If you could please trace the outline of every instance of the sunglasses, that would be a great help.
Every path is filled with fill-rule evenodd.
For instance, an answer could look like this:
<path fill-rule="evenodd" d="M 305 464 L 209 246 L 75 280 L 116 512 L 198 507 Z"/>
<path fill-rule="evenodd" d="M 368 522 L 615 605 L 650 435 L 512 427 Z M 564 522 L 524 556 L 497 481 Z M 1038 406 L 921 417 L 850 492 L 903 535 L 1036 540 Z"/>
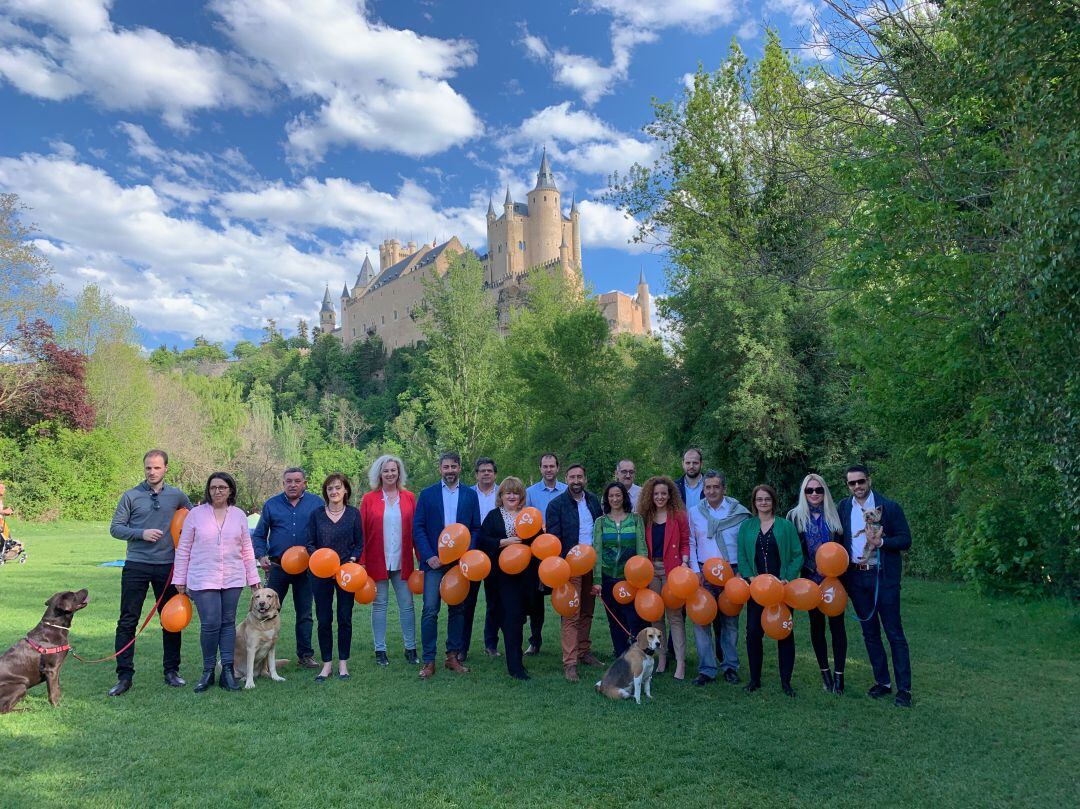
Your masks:
<path fill-rule="evenodd" d="M 822 487 L 806 487 L 804 490 L 805 494 L 810 495 L 822 495 L 825 493 L 825 489 Z"/>
<path fill-rule="evenodd" d="M 849 487 L 853 487 L 866 484 L 868 480 L 864 477 L 856 480 L 850 480 L 846 482 Z"/>
<path fill-rule="evenodd" d="M 158 499 L 159 493 L 155 492 L 151 492 L 150 495 L 152 499 L 152 510 L 160 510 L 160 503 Z"/>

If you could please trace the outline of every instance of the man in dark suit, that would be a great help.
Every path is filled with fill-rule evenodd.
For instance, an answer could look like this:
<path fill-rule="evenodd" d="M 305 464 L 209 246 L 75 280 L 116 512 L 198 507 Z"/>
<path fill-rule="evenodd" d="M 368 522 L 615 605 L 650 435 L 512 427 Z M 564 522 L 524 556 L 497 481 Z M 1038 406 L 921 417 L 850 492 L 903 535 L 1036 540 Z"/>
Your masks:
<path fill-rule="evenodd" d="M 567 489 L 548 504 L 545 517 L 546 531 L 560 539 L 563 558 L 577 544 L 592 544 L 592 530 L 594 522 L 602 514 L 599 499 L 587 490 L 585 468 L 578 463 L 567 467 L 566 476 Z M 578 682 L 577 666 L 579 662 L 591 666 L 602 666 L 601 661 L 592 653 L 590 636 L 596 597 L 592 594 L 593 576 L 591 571 L 580 577 L 573 577 L 570 581 L 578 588 L 580 596 L 580 609 L 576 616 L 561 619 L 561 642 L 565 678 L 570 682 Z"/>
<path fill-rule="evenodd" d="M 423 658 L 419 676 L 426 680 L 434 675 L 438 632 L 438 617 L 441 603 L 440 586 L 443 576 L 453 565 L 443 565 L 439 558 L 437 544 L 439 535 L 446 526 L 457 522 L 467 527 L 471 535 L 470 548 L 475 548 L 481 523 L 477 491 L 460 484 L 461 459 L 457 453 L 444 453 L 439 457 L 440 482 L 424 489 L 417 500 L 413 524 L 413 542 L 424 569 L 424 585 L 421 630 Z M 460 658 L 465 649 L 464 642 L 465 621 L 473 618 L 467 601 L 448 608 L 446 654 L 445 667 L 459 673 L 468 673 Z"/>
<path fill-rule="evenodd" d="M 893 693 L 888 661 L 881 639 L 882 626 L 889 642 L 896 687 L 895 705 L 902 707 L 911 707 L 911 676 L 908 644 L 902 627 L 900 605 L 902 563 L 901 552 L 911 547 L 910 530 L 902 507 L 873 490 L 867 466 L 853 465 L 846 471 L 846 482 L 851 495 L 840 502 L 838 509 L 844 532 L 844 543 L 852 561 L 845 582 L 856 614 L 861 624 L 864 639 L 876 682 L 868 692 L 869 697 L 880 698 Z M 881 508 L 880 521 L 876 526 L 865 518 L 864 512 Z"/>

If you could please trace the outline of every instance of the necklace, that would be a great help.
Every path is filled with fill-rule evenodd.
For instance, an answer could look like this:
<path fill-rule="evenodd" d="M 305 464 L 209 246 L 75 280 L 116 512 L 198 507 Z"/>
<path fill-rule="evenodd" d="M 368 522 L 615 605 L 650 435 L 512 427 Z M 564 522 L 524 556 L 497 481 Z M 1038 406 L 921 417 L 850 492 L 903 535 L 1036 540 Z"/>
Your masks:
<path fill-rule="evenodd" d="M 337 515 L 342 513 L 345 509 L 344 502 L 341 507 L 341 508 L 337 509 L 333 509 L 328 505 L 326 508 L 327 512 L 332 515 Z"/>

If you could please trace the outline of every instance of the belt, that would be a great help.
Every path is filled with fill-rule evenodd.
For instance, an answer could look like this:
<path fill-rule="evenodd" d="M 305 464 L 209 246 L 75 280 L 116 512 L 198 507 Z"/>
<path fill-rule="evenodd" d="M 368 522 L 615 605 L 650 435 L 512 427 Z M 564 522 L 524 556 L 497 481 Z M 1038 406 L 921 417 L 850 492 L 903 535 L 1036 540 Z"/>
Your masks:
<path fill-rule="evenodd" d="M 877 563 L 853 563 L 851 566 L 856 570 L 863 571 L 867 571 L 874 570 L 878 567 Z"/>

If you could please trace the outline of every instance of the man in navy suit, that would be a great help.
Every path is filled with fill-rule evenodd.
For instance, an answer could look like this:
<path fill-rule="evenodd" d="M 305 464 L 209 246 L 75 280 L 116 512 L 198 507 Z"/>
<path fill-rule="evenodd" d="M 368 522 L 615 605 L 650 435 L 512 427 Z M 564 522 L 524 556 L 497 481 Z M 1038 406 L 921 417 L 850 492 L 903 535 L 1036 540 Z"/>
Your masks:
<path fill-rule="evenodd" d="M 893 681 L 890 677 L 888 661 L 881 637 L 882 626 L 890 645 L 896 688 L 895 704 L 900 707 L 911 707 L 911 676 L 908 644 L 902 627 L 900 605 L 902 563 L 901 552 L 911 547 L 910 530 L 902 508 L 873 490 L 867 466 L 853 465 L 846 471 L 846 482 L 851 495 L 840 502 L 838 509 L 844 532 L 844 543 L 852 561 L 845 582 L 856 614 L 861 624 L 864 639 L 876 682 L 867 695 L 876 699 L 891 694 Z M 867 523 L 863 513 L 876 508 L 882 509 L 878 527 Z"/>
<path fill-rule="evenodd" d="M 440 482 L 424 489 L 417 498 L 412 536 L 418 557 L 422 560 L 424 575 L 423 607 L 421 621 L 423 660 L 419 675 L 423 680 L 434 676 L 438 634 L 438 619 L 441 602 L 440 587 L 443 576 L 453 565 L 443 565 L 439 558 L 437 544 L 439 535 L 446 526 L 457 522 L 467 527 L 471 535 L 470 548 L 475 548 L 481 523 L 478 497 L 474 489 L 460 484 L 461 459 L 457 453 L 447 452 L 439 457 Z M 448 618 L 445 667 L 460 674 L 469 672 L 458 657 L 465 651 L 464 643 L 465 621 L 472 618 L 466 602 L 448 607 Z"/>

